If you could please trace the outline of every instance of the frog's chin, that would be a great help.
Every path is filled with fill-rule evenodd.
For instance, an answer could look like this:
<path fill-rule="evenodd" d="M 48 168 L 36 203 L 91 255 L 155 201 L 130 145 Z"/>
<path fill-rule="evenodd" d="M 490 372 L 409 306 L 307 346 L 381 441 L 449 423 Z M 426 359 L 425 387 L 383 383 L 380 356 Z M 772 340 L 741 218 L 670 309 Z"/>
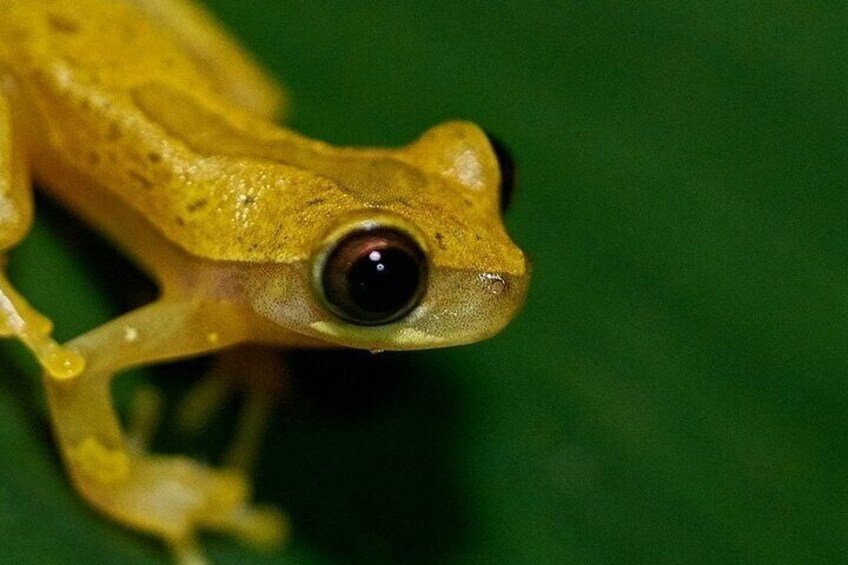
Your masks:
<path fill-rule="evenodd" d="M 328 321 L 318 321 L 310 324 L 310 328 L 323 339 L 336 345 L 362 349 L 385 350 L 403 350 L 426 349 L 446 347 L 458 344 L 453 340 L 449 339 L 444 336 L 429 334 L 418 329 L 410 327 L 386 328 L 353 328 L 343 323 Z"/>

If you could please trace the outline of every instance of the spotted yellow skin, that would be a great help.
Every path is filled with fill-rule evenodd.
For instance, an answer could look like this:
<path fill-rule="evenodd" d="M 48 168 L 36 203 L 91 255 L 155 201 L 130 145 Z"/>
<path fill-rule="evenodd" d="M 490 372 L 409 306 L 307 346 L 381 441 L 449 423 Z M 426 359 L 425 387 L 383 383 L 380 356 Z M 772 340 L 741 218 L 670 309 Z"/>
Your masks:
<path fill-rule="evenodd" d="M 186 0 L 0 0 L 0 251 L 10 250 L 24 235 L 32 219 L 31 183 L 36 178 L 48 193 L 124 249 L 161 284 L 162 296 L 155 302 L 61 346 L 49 339 L 51 324 L 0 277 L 0 334 L 22 338 L 43 364 L 53 425 L 73 484 L 95 508 L 118 521 L 166 540 L 179 561 L 197 562 L 203 558 L 194 541 L 198 528 L 228 531 L 255 543 L 270 545 L 280 540 L 285 522 L 278 514 L 249 505 L 245 474 L 259 427 L 255 414 L 266 410 L 265 394 L 253 394 L 228 469 L 213 469 L 187 458 L 154 456 L 144 448 L 152 411 L 140 407 L 137 427 L 127 435 L 118 423 L 108 393 L 113 374 L 125 368 L 255 343 L 283 348 L 341 346 L 375 349 L 414 349 L 470 343 L 491 336 L 508 323 L 523 302 L 529 276 L 525 256 L 508 238 L 499 211 L 500 170 L 485 134 L 474 124 L 453 121 L 433 128 L 404 148 L 338 148 L 277 126 L 284 105 L 283 93 L 200 7 Z M 334 243 L 357 226 L 385 225 L 404 231 L 418 242 L 428 256 L 428 287 L 421 304 L 401 320 L 380 326 L 356 326 L 338 318 L 324 305 L 317 279 L 321 258 Z M 238 348 L 230 356 L 240 356 L 237 367 L 256 374 L 252 390 L 271 391 L 275 378 L 264 349 Z M 215 402 L 203 400 L 186 411 L 208 412 Z M 205 388 L 198 398 L 218 399 L 214 384 Z"/>

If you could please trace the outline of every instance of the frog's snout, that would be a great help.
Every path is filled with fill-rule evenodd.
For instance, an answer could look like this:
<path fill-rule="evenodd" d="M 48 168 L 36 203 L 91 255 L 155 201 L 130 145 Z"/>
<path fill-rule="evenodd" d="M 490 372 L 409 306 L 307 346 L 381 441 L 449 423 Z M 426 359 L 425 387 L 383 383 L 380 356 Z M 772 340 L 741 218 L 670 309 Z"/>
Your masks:
<path fill-rule="evenodd" d="M 529 271 L 514 273 L 495 270 L 452 275 L 446 273 L 433 283 L 433 297 L 447 297 L 444 303 L 437 299 L 430 310 L 435 326 L 426 328 L 427 333 L 437 333 L 445 338 L 443 345 L 469 343 L 488 338 L 498 333 L 517 315 L 524 303 L 529 285 Z"/>
<path fill-rule="evenodd" d="M 525 300 L 529 281 L 529 272 L 521 275 L 510 274 L 494 272 L 483 272 L 478 275 L 479 290 L 485 295 L 502 303 L 502 307 L 506 310 L 517 311 L 523 304 Z"/>
<path fill-rule="evenodd" d="M 482 273 L 479 277 L 482 288 L 484 292 L 495 296 L 499 296 L 509 291 L 512 285 L 505 276 L 495 273 Z"/>

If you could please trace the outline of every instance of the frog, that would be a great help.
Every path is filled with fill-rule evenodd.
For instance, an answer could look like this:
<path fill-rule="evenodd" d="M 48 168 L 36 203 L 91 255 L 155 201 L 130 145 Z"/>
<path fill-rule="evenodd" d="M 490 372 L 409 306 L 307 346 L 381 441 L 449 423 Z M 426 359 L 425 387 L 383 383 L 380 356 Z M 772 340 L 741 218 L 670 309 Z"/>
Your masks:
<path fill-rule="evenodd" d="M 198 533 L 212 530 L 266 548 L 278 547 L 290 528 L 284 512 L 252 500 L 250 476 L 273 399 L 286 372 L 285 352 L 298 349 L 418 350 L 470 344 L 496 335 L 515 317 L 524 303 L 530 279 L 529 261 L 507 233 L 502 214 L 507 167 L 496 145 L 478 125 L 462 120 L 435 125 L 403 147 L 342 147 L 310 138 L 284 126 L 288 95 L 204 7 L 189 0 L 0 0 L 0 306 L 0 336 L 21 341 L 41 364 L 50 423 L 71 485 L 101 515 L 163 542 L 177 563 L 205 563 Z M 128 255 L 157 285 L 159 292 L 153 300 L 63 344 L 53 339 L 51 318 L 32 306 L 6 276 L 5 258 L 25 236 L 34 219 L 34 185 Z M 153 391 L 140 391 L 124 424 L 110 394 L 114 377 L 130 369 L 201 356 L 214 357 L 213 367 L 177 407 L 177 421 L 201 429 L 238 382 L 246 391 L 231 447 L 220 464 L 152 452 L 150 443 L 161 416 L 161 401 Z"/>

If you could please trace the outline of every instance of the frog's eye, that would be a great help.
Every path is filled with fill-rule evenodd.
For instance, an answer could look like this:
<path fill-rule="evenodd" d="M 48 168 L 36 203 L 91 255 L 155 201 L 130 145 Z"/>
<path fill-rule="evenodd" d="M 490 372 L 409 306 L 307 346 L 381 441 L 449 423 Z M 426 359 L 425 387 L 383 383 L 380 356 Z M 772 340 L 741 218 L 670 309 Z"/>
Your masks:
<path fill-rule="evenodd" d="M 487 131 L 486 135 L 493 149 L 499 165 L 501 175 L 500 196 L 500 203 L 501 211 L 504 212 L 508 209 L 511 202 L 515 186 L 515 163 L 511 153 L 507 146 L 498 138 Z"/>
<path fill-rule="evenodd" d="M 343 319 L 356 325 L 382 325 L 398 320 L 414 309 L 419 303 L 426 287 L 427 263 L 423 250 L 411 237 L 395 229 L 379 228 L 355 230 L 339 241 L 326 257 L 320 276 L 320 286 L 323 296 L 331 310 Z"/>

